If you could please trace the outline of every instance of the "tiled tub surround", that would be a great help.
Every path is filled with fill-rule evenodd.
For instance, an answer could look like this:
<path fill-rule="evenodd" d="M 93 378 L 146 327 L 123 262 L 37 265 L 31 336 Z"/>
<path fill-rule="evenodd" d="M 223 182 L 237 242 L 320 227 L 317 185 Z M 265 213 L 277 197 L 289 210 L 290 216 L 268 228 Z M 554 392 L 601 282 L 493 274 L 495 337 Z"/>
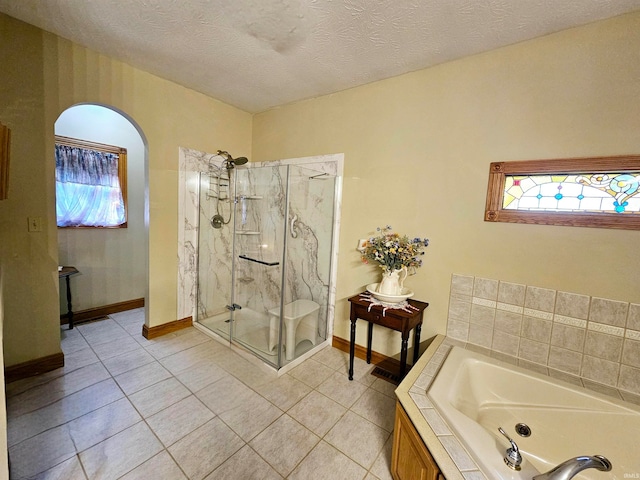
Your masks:
<path fill-rule="evenodd" d="M 490 279 L 453 274 L 451 285 L 446 337 L 468 343 L 470 348 L 519 366 L 640 405 L 640 304 L 629 303 Z"/>
<path fill-rule="evenodd" d="M 467 451 L 438 410 L 427 396 L 428 391 L 437 375 L 450 350 L 454 345 L 471 350 L 476 352 L 477 347 L 472 344 L 437 335 L 414 367 L 405 378 L 396 391 L 397 397 L 447 480 L 476 480 L 487 479 L 472 457 Z M 624 406 L 624 401 L 619 399 L 615 400 Z M 501 354 L 491 356 L 502 358 Z M 505 439 L 505 450 L 508 445 Z M 584 452 L 592 454 L 597 452 Z"/>
<path fill-rule="evenodd" d="M 437 464 L 441 472 L 447 480 L 481 480 L 486 478 L 475 462 L 462 445 L 427 397 L 427 391 L 452 345 L 462 343 L 448 338 L 441 335 L 437 335 L 415 365 L 409 372 L 396 390 L 396 395 Z"/>
<path fill-rule="evenodd" d="M 486 478 L 427 397 L 427 391 L 445 359 L 452 345 L 457 345 L 545 375 L 635 404 L 640 404 L 640 305 L 465 275 L 452 275 L 446 338 L 438 334 L 396 390 L 396 395 L 447 480 L 473 480 Z"/>

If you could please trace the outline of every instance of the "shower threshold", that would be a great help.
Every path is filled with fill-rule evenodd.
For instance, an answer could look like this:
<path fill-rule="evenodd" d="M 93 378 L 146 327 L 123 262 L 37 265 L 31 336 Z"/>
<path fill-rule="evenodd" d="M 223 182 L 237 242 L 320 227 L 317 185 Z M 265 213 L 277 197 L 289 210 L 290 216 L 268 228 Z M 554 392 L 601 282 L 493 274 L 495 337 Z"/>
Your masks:
<path fill-rule="evenodd" d="M 330 341 L 319 342 L 315 347 L 310 341 L 303 341 L 296 346 L 294 359 L 290 361 L 285 360 L 284 352 L 281 360 L 285 362 L 278 371 L 277 365 L 278 361 L 278 353 L 277 348 L 270 350 L 268 345 L 269 337 L 269 319 L 266 313 L 262 314 L 246 307 L 241 310 L 234 312 L 234 319 L 231 323 L 230 313 L 226 312 L 199 320 L 193 326 L 201 326 L 204 333 L 210 333 L 225 343 L 229 341 L 230 328 L 233 328 L 232 343 L 237 345 L 239 350 L 244 350 L 259 358 L 269 366 L 276 369 L 280 375 L 321 349 L 330 344 Z M 290 367 L 283 371 L 284 366 Z"/>

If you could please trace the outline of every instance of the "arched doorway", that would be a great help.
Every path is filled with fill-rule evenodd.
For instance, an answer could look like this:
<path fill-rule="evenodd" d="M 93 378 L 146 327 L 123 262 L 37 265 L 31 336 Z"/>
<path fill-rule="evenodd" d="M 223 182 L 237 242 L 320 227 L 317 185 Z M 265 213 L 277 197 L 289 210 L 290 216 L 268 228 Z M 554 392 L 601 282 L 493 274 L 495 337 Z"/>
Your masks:
<path fill-rule="evenodd" d="M 55 135 L 124 148 L 127 152 L 126 184 L 127 220 L 126 228 L 58 228 L 58 252 L 60 265 L 71 265 L 77 268 L 81 274 L 72 279 L 73 303 L 74 318 L 76 322 L 101 314 L 138 309 L 148 304 L 148 165 L 146 141 L 142 132 L 132 119 L 110 107 L 92 104 L 81 104 L 70 107 L 59 116 L 55 124 Z M 67 312 L 66 291 L 61 285 L 60 297 L 61 315 Z M 146 313 L 140 322 L 145 321 Z"/>

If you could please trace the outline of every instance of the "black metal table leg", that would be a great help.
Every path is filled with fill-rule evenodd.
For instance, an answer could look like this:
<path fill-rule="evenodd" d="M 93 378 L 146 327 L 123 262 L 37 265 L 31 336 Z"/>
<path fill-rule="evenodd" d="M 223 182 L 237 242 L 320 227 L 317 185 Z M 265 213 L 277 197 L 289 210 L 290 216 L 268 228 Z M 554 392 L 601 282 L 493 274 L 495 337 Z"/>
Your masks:
<path fill-rule="evenodd" d="M 72 304 L 72 300 L 70 284 L 70 278 L 71 277 L 67 276 L 65 278 L 66 282 L 67 296 L 66 294 L 67 299 L 67 303 L 68 313 L 67 311 L 69 325 L 69 329 L 73 329 L 73 319 Z"/>
<path fill-rule="evenodd" d="M 368 332 L 367 345 L 366 360 L 367 364 L 370 364 L 371 362 L 372 342 L 373 324 L 373 323 L 369 322 L 368 325 Z"/>
<path fill-rule="evenodd" d="M 348 376 L 349 380 L 353 380 L 354 364 L 355 343 L 356 331 L 356 318 L 351 318 L 350 344 L 350 352 L 349 367 Z"/>
<path fill-rule="evenodd" d="M 414 347 L 413 358 L 413 365 L 415 365 L 419 357 L 420 342 L 421 328 L 422 324 L 420 322 L 414 329 L 414 341 L 413 343 Z"/>

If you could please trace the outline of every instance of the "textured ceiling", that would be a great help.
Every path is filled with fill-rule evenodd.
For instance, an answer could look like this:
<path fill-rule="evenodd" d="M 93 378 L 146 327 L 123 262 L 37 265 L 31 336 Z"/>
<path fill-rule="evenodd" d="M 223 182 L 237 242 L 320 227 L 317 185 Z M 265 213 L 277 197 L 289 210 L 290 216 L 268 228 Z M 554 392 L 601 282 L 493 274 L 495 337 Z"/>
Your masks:
<path fill-rule="evenodd" d="M 613 16 L 640 9 L 640 0 L 187 0 L 0 0 L 0 11 L 82 45 L 250 112 L 259 112 L 275 106 L 334 92 Z"/>

